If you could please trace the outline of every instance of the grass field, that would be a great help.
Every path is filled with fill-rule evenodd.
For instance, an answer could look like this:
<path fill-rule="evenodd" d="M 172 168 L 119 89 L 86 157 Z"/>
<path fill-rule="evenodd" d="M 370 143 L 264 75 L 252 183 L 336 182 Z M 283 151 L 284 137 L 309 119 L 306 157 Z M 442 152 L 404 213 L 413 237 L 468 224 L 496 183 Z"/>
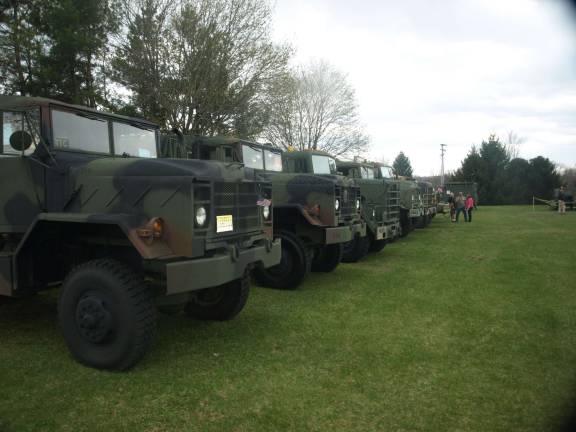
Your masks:
<path fill-rule="evenodd" d="M 557 428 L 570 410 L 576 388 L 576 212 L 563 217 L 542 209 L 533 213 L 529 207 L 484 207 L 475 213 L 473 224 L 453 224 L 439 215 L 426 230 L 420 230 L 356 265 L 341 265 L 333 274 L 313 274 L 299 291 L 287 292 L 254 287 L 247 307 L 236 320 L 225 323 L 193 322 L 182 316 L 160 316 L 157 340 L 150 355 L 130 373 L 106 373 L 82 367 L 70 358 L 56 325 L 56 296 L 50 293 L 0 306 L 0 431 L 377 431 L 543 431 Z"/>

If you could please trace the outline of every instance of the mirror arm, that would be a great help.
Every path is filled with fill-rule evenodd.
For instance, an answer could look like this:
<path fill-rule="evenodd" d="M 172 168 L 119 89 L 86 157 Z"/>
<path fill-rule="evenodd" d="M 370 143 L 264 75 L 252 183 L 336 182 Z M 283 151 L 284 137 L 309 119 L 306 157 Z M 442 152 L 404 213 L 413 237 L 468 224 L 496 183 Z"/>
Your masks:
<path fill-rule="evenodd" d="M 47 144 L 42 136 L 41 131 L 39 131 L 39 139 L 40 143 L 52 161 L 55 167 L 59 168 L 58 164 L 50 150 L 49 146 Z M 34 130 L 32 127 L 29 117 L 28 112 L 25 112 L 24 115 L 27 125 L 30 130 Z M 49 166 L 41 162 L 37 159 L 33 158 L 30 159 L 34 160 L 39 163 L 43 166 L 47 168 L 51 168 Z M 35 141 L 36 141 L 34 136 L 32 135 L 33 141 L 34 139 L 34 144 L 37 145 Z"/>

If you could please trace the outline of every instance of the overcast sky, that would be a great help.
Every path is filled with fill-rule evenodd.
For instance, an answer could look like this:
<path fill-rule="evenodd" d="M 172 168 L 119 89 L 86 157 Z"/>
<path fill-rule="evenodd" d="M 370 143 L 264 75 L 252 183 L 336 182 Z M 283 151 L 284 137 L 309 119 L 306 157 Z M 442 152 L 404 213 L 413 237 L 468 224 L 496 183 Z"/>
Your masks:
<path fill-rule="evenodd" d="M 457 169 L 473 143 L 478 144 L 493 131 L 503 138 L 510 129 L 526 140 L 520 147 L 520 157 L 529 158 L 542 155 L 565 165 L 576 166 L 576 23 L 566 3 L 553 0 L 371 0 L 276 0 L 274 30 L 275 40 L 289 42 L 297 49 L 295 63 L 305 63 L 313 59 L 325 59 L 346 74 L 356 91 L 361 117 L 371 138 L 370 157 L 392 161 L 401 150 L 408 156 L 417 175 L 439 174 L 440 168 L 440 143 L 447 143 L 446 170 Z"/>

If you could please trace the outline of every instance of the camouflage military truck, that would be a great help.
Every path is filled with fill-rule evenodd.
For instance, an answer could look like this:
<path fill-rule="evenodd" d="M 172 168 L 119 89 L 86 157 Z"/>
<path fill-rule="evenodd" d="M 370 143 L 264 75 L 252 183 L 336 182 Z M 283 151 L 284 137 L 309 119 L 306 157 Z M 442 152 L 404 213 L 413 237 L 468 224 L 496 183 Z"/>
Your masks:
<path fill-rule="evenodd" d="M 343 255 L 343 262 L 356 262 L 367 254 L 370 246 L 366 225 L 361 216 L 361 199 L 360 188 L 356 185 L 355 181 L 340 174 L 337 169 L 336 160 L 325 152 L 309 150 L 311 151 L 295 151 L 283 153 L 283 163 L 284 171 L 298 175 L 309 174 L 333 182 L 335 189 L 335 203 L 334 222 L 339 225 L 346 226 L 352 237 L 344 242 Z"/>
<path fill-rule="evenodd" d="M 424 213 L 424 204 L 422 200 L 422 195 L 416 181 L 406 179 L 402 177 L 395 176 L 394 171 L 391 167 L 381 164 L 375 164 L 379 173 L 385 177 L 391 178 L 395 178 L 398 184 L 398 188 L 400 200 L 400 219 L 401 237 L 407 236 L 409 232 L 414 230 L 422 220 Z"/>
<path fill-rule="evenodd" d="M 398 185 L 395 181 L 383 177 L 373 163 L 356 161 L 337 161 L 337 169 L 349 178 L 354 179 L 360 188 L 362 204 L 362 218 L 366 222 L 367 230 L 366 240 L 369 244 L 369 251 L 378 252 L 388 243 L 396 239 L 400 234 L 399 209 Z"/>
<path fill-rule="evenodd" d="M 96 111 L 47 99 L 0 96 L 0 296 L 23 297 L 48 288 L 61 286 L 58 304 L 58 319 L 65 340 L 74 357 L 82 363 L 97 368 L 123 370 L 134 366 L 148 350 L 154 333 L 157 306 L 184 305 L 186 314 L 196 319 L 225 320 L 234 317 L 245 305 L 249 289 L 248 271 L 253 267 L 268 267 L 280 261 L 280 242 L 272 240 L 272 222 L 263 197 L 272 192 L 270 183 L 247 180 L 243 170 L 216 162 L 157 159 L 159 133 L 156 125 L 145 121 Z"/>
<path fill-rule="evenodd" d="M 284 153 L 273 147 L 231 137 L 213 137 L 183 136 L 176 134 L 163 136 L 163 147 L 166 157 L 175 153 L 180 156 L 224 161 L 232 165 L 240 163 L 248 170 L 252 170 L 256 178 L 263 178 L 271 180 L 273 187 L 271 200 L 272 204 L 275 236 L 282 240 L 282 259 L 279 265 L 266 269 L 260 268 L 253 273 L 260 284 L 276 288 L 296 289 L 310 271 L 331 272 L 340 263 L 343 251 L 342 245 L 358 235 L 365 235 L 365 226 L 360 221 L 360 198 L 358 189 L 351 182 L 336 175 L 335 160 L 325 155 L 302 152 Z"/>
<path fill-rule="evenodd" d="M 417 183 L 420 195 L 422 199 L 423 210 L 423 214 L 418 221 L 416 227 L 421 228 L 425 227 L 430 223 L 432 219 L 437 213 L 437 194 L 434 187 L 432 183 L 424 181 L 418 181 Z"/>

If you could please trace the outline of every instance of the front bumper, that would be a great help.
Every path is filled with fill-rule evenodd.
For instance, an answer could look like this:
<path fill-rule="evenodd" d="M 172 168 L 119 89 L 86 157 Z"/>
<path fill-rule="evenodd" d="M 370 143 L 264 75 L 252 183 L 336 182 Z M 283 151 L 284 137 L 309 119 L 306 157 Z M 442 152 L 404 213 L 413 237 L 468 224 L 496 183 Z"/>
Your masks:
<path fill-rule="evenodd" d="M 231 247 L 226 251 L 210 257 L 183 261 L 179 261 L 167 263 L 165 267 L 166 277 L 166 295 L 182 293 L 217 286 L 241 278 L 245 273 L 247 268 L 252 265 L 260 265 L 266 268 L 279 264 L 281 257 L 281 241 L 277 239 L 259 245 L 244 249 L 239 249 L 235 247 Z"/>
<path fill-rule="evenodd" d="M 385 239 L 388 240 L 392 240 L 399 237 L 401 232 L 400 223 L 399 221 L 393 223 L 385 225 L 386 236 Z"/>
<path fill-rule="evenodd" d="M 361 237 L 366 236 L 366 222 L 360 222 L 355 224 L 343 226 L 326 228 L 325 231 L 325 244 L 329 245 L 330 244 L 344 243 L 352 240 L 357 234 Z"/>

